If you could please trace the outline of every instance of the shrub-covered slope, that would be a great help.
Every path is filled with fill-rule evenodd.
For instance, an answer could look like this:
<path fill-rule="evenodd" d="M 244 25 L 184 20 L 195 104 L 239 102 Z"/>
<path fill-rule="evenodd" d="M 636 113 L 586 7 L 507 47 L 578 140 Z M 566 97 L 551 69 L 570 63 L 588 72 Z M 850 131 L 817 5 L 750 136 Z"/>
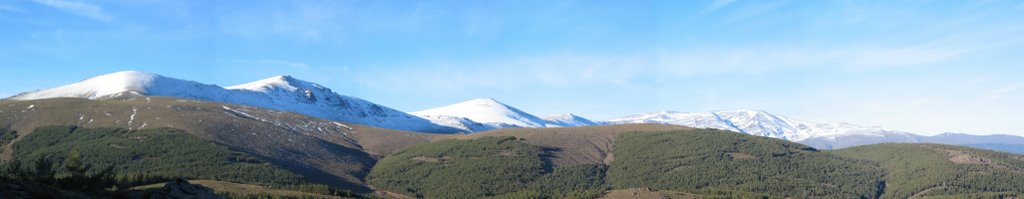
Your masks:
<path fill-rule="evenodd" d="M 13 145 L 14 155 L 12 162 L 33 163 L 43 159 L 56 163 L 52 168 L 63 168 L 66 163 L 62 162 L 72 150 L 78 151 L 84 164 L 91 165 L 93 172 L 112 166 L 122 180 L 146 180 L 145 178 L 160 178 L 187 177 L 195 179 L 210 179 L 266 185 L 295 185 L 304 183 L 303 177 L 248 154 L 230 150 L 226 147 L 199 139 L 180 130 L 163 128 L 139 130 L 128 130 L 113 128 L 101 128 L 89 129 L 70 126 L 52 126 L 39 128 Z"/>
<path fill-rule="evenodd" d="M 379 189 L 415 196 L 430 198 L 523 197 L 550 198 L 573 197 L 593 197 L 598 190 L 610 189 L 650 188 L 654 190 L 670 190 L 716 196 L 861 198 L 875 198 L 882 193 L 882 171 L 874 162 L 822 152 L 798 143 L 725 131 L 701 129 L 687 129 L 672 131 L 632 132 L 608 134 L 617 136 L 608 140 L 615 157 L 609 164 L 555 164 L 551 161 L 560 158 L 550 155 L 566 148 L 582 148 L 578 138 L 591 135 L 583 132 L 569 134 L 553 133 L 560 136 L 543 136 L 542 141 L 530 141 L 530 137 L 539 138 L 540 133 L 534 135 L 508 132 L 502 135 L 512 135 L 520 138 L 483 136 L 465 140 L 450 140 L 418 144 L 383 159 L 372 170 L 369 183 Z"/>
<path fill-rule="evenodd" d="M 356 191 L 369 191 L 363 180 L 378 158 L 416 143 L 427 142 L 446 135 L 407 132 L 333 122 L 288 112 L 270 110 L 252 107 L 192 100 L 161 97 L 136 97 L 100 100 L 93 100 L 66 98 L 22 101 L 0 100 L 0 144 L 4 144 L 0 154 L 0 161 L 10 160 L 15 155 L 8 150 L 23 138 L 32 134 L 36 128 L 55 125 L 72 126 L 87 128 L 117 128 L 134 130 L 143 129 L 171 128 L 180 129 L 196 138 L 230 148 L 235 151 L 246 153 L 305 177 L 306 179 L 344 189 Z"/>
<path fill-rule="evenodd" d="M 780 140 L 718 130 L 698 129 L 672 132 L 643 132 L 620 134 L 614 150 L 616 159 L 610 166 L 607 180 L 613 188 L 619 189 L 647 187 L 658 190 L 670 190 L 694 193 L 735 192 L 755 192 L 773 196 L 802 198 L 815 197 L 858 198 L 872 198 L 879 194 L 882 171 L 870 162 L 821 152 L 801 144 Z"/>
<path fill-rule="evenodd" d="M 878 162 L 885 172 L 884 181 L 887 186 L 881 198 L 936 197 L 961 198 L 1001 198 L 1011 195 L 1021 196 L 1024 191 L 1024 156 L 1020 155 L 965 147 L 933 144 L 876 144 L 849 148 L 835 151 L 839 154 Z"/>
<path fill-rule="evenodd" d="M 378 162 L 370 174 L 369 183 L 377 188 L 419 197 L 432 198 L 476 198 L 509 194 L 508 197 L 544 196 L 560 198 L 568 194 L 578 194 L 590 190 L 596 193 L 602 183 L 604 167 L 600 165 L 580 165 L 569 167 L 552 168 L 552 164 L 546 159 L 548 149 L 534 145 L 530 145 L 511 137 L 485 137 L 472 140 L 447 140 L 430 143 L 417 144 L 403 151 L 387 157 Z"/>

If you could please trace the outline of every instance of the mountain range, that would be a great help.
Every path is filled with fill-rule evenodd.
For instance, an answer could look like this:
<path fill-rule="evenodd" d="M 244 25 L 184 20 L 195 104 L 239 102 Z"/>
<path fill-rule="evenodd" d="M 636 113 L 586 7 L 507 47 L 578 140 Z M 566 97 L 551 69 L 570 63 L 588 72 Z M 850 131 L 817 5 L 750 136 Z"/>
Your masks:
<path fill-rule="evenodd" d="M 134 71 L 122 71 L 89 78 L 79 82 L 54 88 L 40 90 L 18 94 L 7 99 L 14 100 L 26 100 L 69 97 L 74 98 L 100 99 L 139 96 L 157 96 L 186 98 L 259 107 L 294 112 L 325 119 L 393 129 L 424 132 L 459 132 L 460 130 L 445 126 L 437 125 L 426 119 L 358 98 L 338 94 L 329 89 L 318 84 L 296 79 L 288 75 L 277 76 L 235 86 L 224 87 L 192 81 L 177 79 L 149 73 Z"/>
<path fill-rule="evenodd" d="M 929 197 L 962 198 L 1020 198 L 1024 193 L 1024 155 L 977 149 L 984 148 L 1010 151 L 1021 148 L 1024 138 L 1007 135 L 975 135 L 954 133 L 926 136 L 876 127 L 839 123 L 816 123 L 756 110 L 697 112 L 660 112 L 632 115 L 605 121 L 595 121 L 570 113 L 542 118 L 493 99 L 483 98 L 413 113 L 406 113 L 336 93 L 316 84 L 282 75 L 238 86 L 224 87 L 130 71 L 105 75 L 61 87 L 20 94 L 0 101 L 0 180 L 0 199 L 16 195 L 44 198 L 72 198 L 84 194 L 126 194 L 185 178 L 236 198 L 270 197 L 285 190 L 325 198 L 332 196 L 358 198 L 665 198 L 908 198 Z M 448 130 L 432 133 L 397 130 L 371 124 L 395 124 L 399 127 L 414 127 L 393 119 L 404 114 L 428 128 Z M 97 185 L 84 191 L 78 186 L 69 186 L 66 182 L 81 182 L 78 177 L 54 174 L 73 171 L 75 163 L 83 163 L 86 173 L 100 177 L 85 182 Z M 938 142 L 965 146 L 930 144 L 866 144 L 874 142 Z M 398 113 L 372 115 L 375 105 Z M 339 106 L 340 98 L 360 106 Z"/>
<path fill-rule="evenodd" d="M 666 111 L 631 115 L 604 121 L 595 121 L 570 113 L 555 115 L 542 118 L 491 98 L 479 98 L 444 106 L 408 113 L 358 98 L 339 94 L 324 86 L 285 75 L 272 77 L 240 85 L 224 87 L 136 71 L 122 71 L 89 78 L 82 81 L 58 87 L 22 93 L 6 98 L 10 100 L 27 100 L 68 97 L 73 98 L 102 99 L 142 96 L 158 96 L 184 98 L 251 106 L 293 112 L 329 120 L 400 130 L 435 133 L 470 133 L 505 128 L 541 128 L 651 123 L 658 124 L 667 124 L 726 130 L 799 142 L 821 149 L 835 149 L 876 143 L 893 142 L 917 143 L 924 142 L 963 145 L 1024 153 L 1024 138 L 1010 135 L 998 135 L 942 134 L 934 136 L 926 136 L 874 126 L 867 126 L 845 123 L 819 123 L 800 120 L 759 110 L 733 110 L 702 112 L 680 112 Z"/>

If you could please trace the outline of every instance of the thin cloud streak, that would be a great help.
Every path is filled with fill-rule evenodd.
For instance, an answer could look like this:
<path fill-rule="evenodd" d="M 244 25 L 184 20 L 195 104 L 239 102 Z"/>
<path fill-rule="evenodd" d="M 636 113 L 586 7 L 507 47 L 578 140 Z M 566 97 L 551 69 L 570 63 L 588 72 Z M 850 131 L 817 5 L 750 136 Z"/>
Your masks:
<path fill-rule="evenodd" d="M 717 10 L 727 6 L 732 3 L 736 1 L 734 0 L 716 0 L 702 12 L 707 13 L 713 12 Z"/>
<path fill-rule="evenodd" d="M 417 69 L 397 71 L 390 70 L 380 71 L 370 70 L 358 71 L 366 74 L 358 75 L 375 78 L 359 78 L 361 83 L 382 89 L 420 90 L 443 89 L 447 92 L 455 92 L 473 89 L 492 89 L 509 90 L 536 86 L 555 87 L 569 87 L 581 85 L 606 84 L 629 86 L 639 79 L 667 79 L 691 77 L 706 75 L 757 74 L 772 72 L 789 72 L 798 70 L 821 69 L 856 72 L 891 68 L 920 66 L 954 60 L 974 52 L 987 50 L 1002 46 L 969 45 L 973 40 L 943 40 L 931 41 L 907 47 L 848 47 L 844 48 L 830 47 L 783 47 L 696 49 L 684 51 L 660 52 L 649 52 L 625 55 L 581 54 L 556 54 L 531 57 L 503 58 L 475 62 L 419 63 L 429 69 Z M 467 66 L 489 66 L 466 70 Z"/>
<path fill-rule="evenodd" d="M 5 12 L 23 12 L 23 10 L 19 8 L 12 5 L 4 4 L 0 4 L 0 13 Z"/>
<path fill-rule="evenodd" d="M 74 14 L 79 15 L 101 21 L 108 22 L 112 21 L 114 18 L 113 16 L 104 12 L 103 8 L 97 5 L 83 2 L 68 0 L 33 0 L 33 2 L 58 9 L 67 12 Z"/>

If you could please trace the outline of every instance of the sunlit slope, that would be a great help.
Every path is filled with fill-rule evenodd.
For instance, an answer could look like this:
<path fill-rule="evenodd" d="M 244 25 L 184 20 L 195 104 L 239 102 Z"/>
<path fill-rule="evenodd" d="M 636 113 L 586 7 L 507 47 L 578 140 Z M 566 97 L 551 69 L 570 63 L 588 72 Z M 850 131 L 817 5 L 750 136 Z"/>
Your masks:
<path fill-rule="evenodd" d="M 896 198 L 945 196 L 955 198 L 993 197 L 1013 195 L 1020 196 L 1024 191 L 1024 156 L 1020 155 L 965 147 L 933 144 L 876 144 L 849 148 L 835 151 L 836 153 L 846 156 L 860 158 L 877 162 L 885 172 L 884 180 L 886 185 L 885 191 L 881 198 Z"/>
<path fill-rule="evenodd" d="M 669 132 L 641 132 L 620 134 L 614 150 L 615 160 L 610 166 L 607 180 L 611 187 L 618 189 L 647 187 L 657 190 L 668 190 L 695 193 L 706 193 L 718 191 L 752 192 L 773 196 L 803 198 L 811 197 L 872 198 L 879 193 L 881 170 L 870 162 L 836 155 L 793 142 L 720 130 L 697 129 Z"/>
<path fill-rule="evenodd" d="M 347 189 L 366 190 L 363 180 L 378 157 L 412 144 L 430 141 L 433 137 L 443 135 L 407 132 L 333 122 L 288 112 L 270 110 L 252 107 L 184 99 L 157 97 L 131 97 L 117 99 L 93 100 L 66 98 L 19 101 L 0 101 L 0 128 L 18 132 L 16 138 L 4 142 L 3 159 L 11 159 L 10 148 L 22 138 L 31 134 L 36 127 L 62 125 L 90 128 L 119 128 L 127 130 L 166 128 L 181 129 L 192 136 L 228 147 L 255 156 L 319 182 Z"/>

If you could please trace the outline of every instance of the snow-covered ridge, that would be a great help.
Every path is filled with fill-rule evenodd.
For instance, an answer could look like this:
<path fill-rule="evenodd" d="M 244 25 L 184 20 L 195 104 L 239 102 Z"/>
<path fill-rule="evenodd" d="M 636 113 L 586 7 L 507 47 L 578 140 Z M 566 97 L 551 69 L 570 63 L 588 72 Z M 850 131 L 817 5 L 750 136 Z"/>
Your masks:
<path fill-rule="evenodd" d="M 893 131 L 875 126 L 864 126 L 845 123 L 818 123 L 799 120 L 758 110 L 731 110 L 729 111 L 694 112 L 660 112 L 632 115 L 620 118 L 612 119 L 606 122 L 613 124 L 642 123 L 652 123 L 682 125 L 700 128 L 711 128 L 735 131 L 755 135 L 798 141 L 814 137 L 833 137 L 850 134 L 870 135 L 879 136 L 891 134 L 902 134 L 906 132 Z"/>
<path fill-rule="evenodd" d="M 225 90 L 217 86 L 204 84 L 196 82 L 163 77 L 158 75 L 136 71 L 122 71 L 89 78 L 79 82 L 54 88 L 18 94 L 9 98 L 15 100 L 25 100 L 66 97 L 96 99 L 101 98 L 107 98 L 128 95 L 195 95 L 201 92 L 203 96 L 209 96 L 219 94 L 224 94 Z"/>
<path fill-rule="evenodd" d="M 235 86 L 225 87 L 166 77 L 155 74 L 136 71 L 123 71 L 98 76 L 68 85 L 18 94 L 9 98 L 13 100 L 27 100 L 64 97 L 98 99 L 113 98 L 125 96 L 162 96 L 186 98 L 244 105 L 295 112 L 325 119 L 402 130 L 426 132 L 459 132 L 459 129 L 435 124 L 423 118 L 357 98 L 338 94 L 318 84 L 296 79 L 290 76 L 277 76 Z"/>
<path fill-rule="evenodd" d="M 585 126 L 592 126 L 601 125 L 598 123 L 583 117 L 570 113 L 564 113 L 566 114 L 561 114 L 549 116 L 544 118 L 550 124 L 554 126 L 566 127 Z"/>

